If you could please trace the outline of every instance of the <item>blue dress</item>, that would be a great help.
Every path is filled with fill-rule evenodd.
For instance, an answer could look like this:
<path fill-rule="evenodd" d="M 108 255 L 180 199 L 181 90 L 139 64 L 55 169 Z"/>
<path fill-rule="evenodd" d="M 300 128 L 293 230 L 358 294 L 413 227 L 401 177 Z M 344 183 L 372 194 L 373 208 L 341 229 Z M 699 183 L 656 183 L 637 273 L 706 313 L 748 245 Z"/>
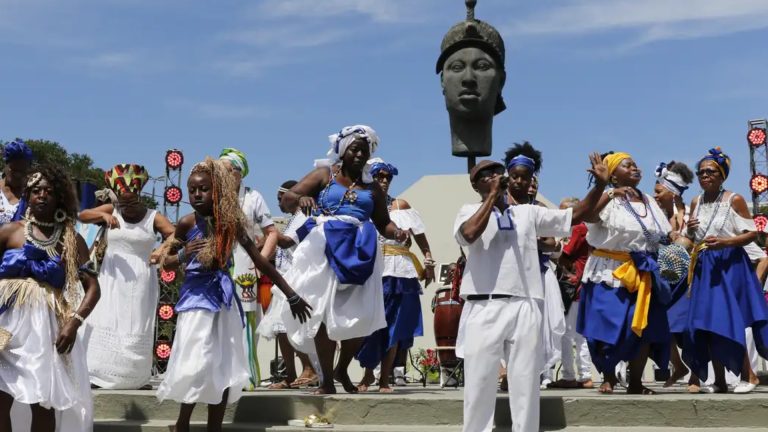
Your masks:
<path fill-rule="evenodd" d="M 768 308 L 760 284 L 748 255 L 743 247 L 728 247 L 716 250 L 705 249 L 700 253 L 694 267 L 689 310 L 683 345 L 682 358 L 697 376 L 705 381 L 708 377 L 708 361 L 717 360 L 730 371 L 739 374 L 746 354 L 746 328 L 751 328 L 758 353 L 768 359 Z M 729 203 L 703 203 L 696 209 L 700 224 L 695 241 L 700 241 L 707 236 L 731 237 L 746 231 L 755 231 L 754 221 L 739 217 Z"/>
<path fill-rule="evenodd" d="M 387 248 L 396 248 L 407 249 L 406 243 L 401 243 L 381 237 L 379 240 L 385 251 L 384 261 L 383 292 L 387 327 L 379 330 L 366 337 L 356 356 L 363 368 L 374 369 L 383 359 L 389 350 L 397 345 L 399 350 L 407 350 L 413 346 L 414 338 L 423 335 L 423 326 L 420 296 L 422 291 L 418 273 L 410 256 L 386 254 Z M 425 229 L 421 218 L 414 209 L 390 209 L 390 218 L 401 229 L 411 231 L 415 234 L 423 234 Z"/>
<path fill-rule="evenodd" d="M 185 269 L 185 278 L 180 289 L 180 298 L 175 308 L 178 314 L 176 331 L 166 374 L 157 391 L 157 397 L 161 400 L 170 399 L 180 403 L 190 404 L 195 403 L 220 404 L 224 390 L 229 389 L 227 404 L 235 403 L 241 396 L 243 387 L 249 383 L 250 375 L 243 340 L 243 312 L 234 290 L 234 283 L 226 270 L 204 268 L 192 254 Z M 196 215 L 196 224 L 188 233 L 185 240 L 189 241 L 203 238 L 207 232 L 206 221 Z"/>

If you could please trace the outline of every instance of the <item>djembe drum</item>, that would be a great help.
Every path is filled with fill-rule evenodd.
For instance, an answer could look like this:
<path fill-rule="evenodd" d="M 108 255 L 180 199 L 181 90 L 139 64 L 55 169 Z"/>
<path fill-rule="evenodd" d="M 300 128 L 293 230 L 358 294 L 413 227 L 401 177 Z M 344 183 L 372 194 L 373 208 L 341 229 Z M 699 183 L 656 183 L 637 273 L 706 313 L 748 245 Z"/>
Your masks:
<path fill-rule="evenodd" d="M 434 329 L 437 347 L 455 347 L 457 338 L 460 319 L 462 313 L 464 301 L 460 296 L 460 288 L 464 267 L 466 261 L 462 256 L 449 272 L 448 278 L 451 280 L 451 287 L 437 290 L 433 301 L 434 323 Z M 458 360 L 455 354 L 455 349 L 439 349 L 438 354 L 441 366 L 448 368 L 452 368 L 457 365 Z"/>

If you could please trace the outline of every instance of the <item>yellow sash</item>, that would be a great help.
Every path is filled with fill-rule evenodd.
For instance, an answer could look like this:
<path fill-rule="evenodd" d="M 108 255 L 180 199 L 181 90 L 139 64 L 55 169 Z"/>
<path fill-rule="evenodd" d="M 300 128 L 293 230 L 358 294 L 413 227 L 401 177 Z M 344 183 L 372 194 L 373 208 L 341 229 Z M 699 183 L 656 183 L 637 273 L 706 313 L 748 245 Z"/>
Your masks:
<path fill-rule="evenodd" d="M 410 258 L 415 268 L 420 280 L 424 277 L 424 269 L 417 257 L 406 247 L 388 244 L 383 244 L 383 254 L 386 256 L 404 256 Z"/>
<path fill-rule="evenodd" d="M 687 296 L 690 297 L 691 293 L 691 286 L 694 275 L 695 269 L 698 259 L 699 254 L 703 251 L 707 249 L 707 245 L 703 242 L 699 242 L 701 243 L 696 244 L 691 252 L 687 279 L 688 285 L 688 289 Z"/>
<path fill-rule="evenodd" d="M 595 249 L 592 254 L 598 257 L 606 258 L 623 262 L 623 264 L 616 268 L 613 272 L 613 276 L 620 281 L 627 290 L 631 293 L 637 292 L 637 298 L 631 326 L 633 332 L 641 338 L 643 330 L 648 326 L 648 315 L 651 297 L 652 283 L 651 273 L 638 270 L 629 252 L 604 250 L 605 249 Z"/>

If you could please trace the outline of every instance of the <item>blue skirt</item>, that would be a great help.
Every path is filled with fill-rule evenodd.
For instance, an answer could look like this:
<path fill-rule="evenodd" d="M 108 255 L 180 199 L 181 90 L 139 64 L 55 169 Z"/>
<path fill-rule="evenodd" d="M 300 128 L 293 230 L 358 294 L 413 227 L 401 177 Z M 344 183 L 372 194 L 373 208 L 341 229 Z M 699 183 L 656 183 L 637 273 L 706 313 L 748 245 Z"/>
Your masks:
<path fill-rule="evenodd" d="M 413 346 L 415 336 L 423 336 L 423 328 L 420 299 L 421 287 L 417 278 L 401 278 L 385 276 L 383 282 L 385 309 L 387 327 L 378 330 L 365 338 L 361 347 L 356 356 L 362 367 L 372 369 L 376 367 L 386 355 L 388 350 L 398 344 L 398 349 L 406 350 Z"/>
<path fill-rule="evenodd" d="M 583 335 L 587 340 L 593 363 L 600 373 L 613 373 L 617 364 L 621 361 L 630 361 L 638 356 L 641 348 L 647 344 L 651 344 L 651 357 L 657 365 L 665 366 L 669 363 L 671 337 L 665 307 L 652 294 L 648 317 L 648 326 L 643 330 L 642 337 L 638 337 L 631 329 L 631 325 L 638 293 L 630 293 L 624 287 L 614 288 L 603 283 L 595 283 L 590 281 L 582 285 L 577 324 L 577 332 Z"/>
<path fill-rule="evenodd" d="M 677 283 L 672 289 L 672 302 L 668 305 L 667 314 L 670 331 L 679 341 L 682 341 L 682 334 L 687 327 L 688 316 L 690 303 L 690 299 L 687 295 L 688 288 L 687 275 Z"/>
<path fill-rule="evenodd" d="M 683 359 L 693 372 L 703 380 L 708 378 L 708 361 L 717 360 L 730 371 L 739 374 L 742 369 L 744 357 L 746 353 L 745 329 L 751 326 L 759 355 L 768 359 L 768 305 L 763 295 L 761 286 L 747 254 L 742 247 L 731 247 L 717 250 L 705 250 L 700 253 L 693 277 L 689 312 L 683 346 Z"/>

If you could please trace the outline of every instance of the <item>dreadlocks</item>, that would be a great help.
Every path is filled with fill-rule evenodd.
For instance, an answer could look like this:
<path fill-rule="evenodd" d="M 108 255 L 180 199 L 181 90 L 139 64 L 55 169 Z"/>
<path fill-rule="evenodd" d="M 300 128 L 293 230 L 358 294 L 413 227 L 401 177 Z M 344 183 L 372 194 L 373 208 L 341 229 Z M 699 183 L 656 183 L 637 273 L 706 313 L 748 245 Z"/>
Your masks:
<path fill-rule="evenodd" d="M 245 227 L 245 217 L 239 204 L 238 195 L 239 184 L 237 179 L 226 164 L 220 160 L 206 158 L 203 162 L 196 164 L 192 169 L 191 174 L 203 173 L 210 176 L 212 185 L 212 222 L 209 222 L 209 228 L 213 232 L 206 239 L 205 245 L 196 258 L 205 267 L 213 268 L 215 266 L 222 268 L 226 266 L 237 240 L 239 234 Z"/>

